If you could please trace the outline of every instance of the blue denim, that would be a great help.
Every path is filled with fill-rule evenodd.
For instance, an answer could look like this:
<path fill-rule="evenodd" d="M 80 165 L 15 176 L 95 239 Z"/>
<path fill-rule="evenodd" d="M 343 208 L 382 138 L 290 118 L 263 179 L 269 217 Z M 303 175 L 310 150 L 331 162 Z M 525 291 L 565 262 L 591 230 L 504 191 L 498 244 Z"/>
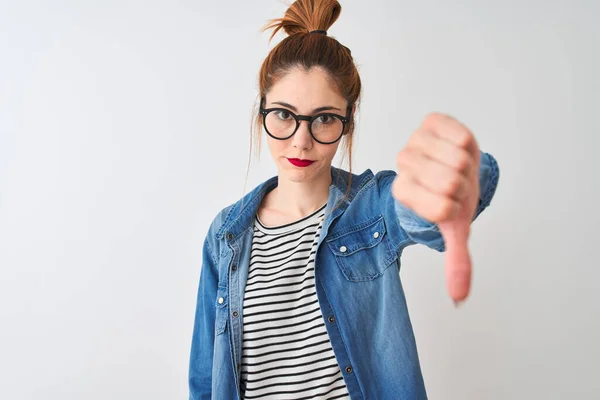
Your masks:
<path fill-rule="evenodd" d="M 399 274 L 401 253 L 407 246 L 419 243 L 441 252 L 445 250 L 443 239 L 437 226 L 422 218 L 393 198 L 390 187 L 396 175 L 395 171 L 382 171 L 374 175 L 370 170 L 354 176 L 347 195 L 349 172 L 333 167 L 325 218 L 315 257 L 315 282 L 317 295 L 333 350 L 352 399 L 427 399 L 418 357 L 414 335 Z M 223 209 L 212 222 L 204 243 L 189 367 L 189 381 L 190 399 L 240 400 L 239 384 L 242 347 L 242 325 L 244 289 L 247 280 L 254 220 L 259 205 L 265 194 L 278 185 L 276 176 L 258 186 L 236 203 Z M 490 154 L 481 151 L 480 180 L 480 199 L 474 219 L 490 204 L 499 180 L 499 165 Z"/>

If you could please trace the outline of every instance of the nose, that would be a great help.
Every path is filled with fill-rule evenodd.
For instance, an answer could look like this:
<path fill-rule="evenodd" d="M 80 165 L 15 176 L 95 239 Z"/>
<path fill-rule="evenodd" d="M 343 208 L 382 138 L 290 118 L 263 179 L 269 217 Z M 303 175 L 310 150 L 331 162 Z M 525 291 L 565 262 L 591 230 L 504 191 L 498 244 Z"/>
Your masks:
<path fill-rule="evenodd" d="M 293 137 L 292 146 L 298 149 L 303 150 L 310 150 L 313 146 L 313 139 L 310 133 L 309 128 L 309 121 L 301 120 L 298 128 Z"/>

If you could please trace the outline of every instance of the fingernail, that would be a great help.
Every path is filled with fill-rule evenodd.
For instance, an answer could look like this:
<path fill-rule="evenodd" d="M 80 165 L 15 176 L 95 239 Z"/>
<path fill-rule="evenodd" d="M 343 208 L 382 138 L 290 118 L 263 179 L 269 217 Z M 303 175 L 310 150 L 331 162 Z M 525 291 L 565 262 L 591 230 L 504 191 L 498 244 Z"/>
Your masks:
<path fill-rule="evenodd" d="M 460 301 L 454 300 L 455 309 L 456 308 L 460 308 L 464 302 L 465 301 Z"/>

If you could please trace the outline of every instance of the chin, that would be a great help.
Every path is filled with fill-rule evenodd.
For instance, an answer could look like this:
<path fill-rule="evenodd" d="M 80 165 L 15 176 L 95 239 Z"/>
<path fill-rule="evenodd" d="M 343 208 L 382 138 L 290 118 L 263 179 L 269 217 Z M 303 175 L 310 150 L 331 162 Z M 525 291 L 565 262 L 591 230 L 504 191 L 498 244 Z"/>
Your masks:
<path fill-rule="evenodd" d="M 300 182 L 308 180 L 312 177 L 314 176 L 314 172 L 312 173 L 303 169 L 296 168 L 292 167 L 291 169 L 284 169 L 283 174 L 288 180 L 295 182 Z"/>
<path fill-rule="evenodd" d="M 305 168 L 296 167 L 290 164 L 282 168 L 281 171 L 285 177 L 291 181 L 296 182 L 300 182 L 310 180 L 320 173 L 317 169 L 318 165 L 315 163 Z M 286 159 L 285 162 L 289 164 L 289 163 Z"/>

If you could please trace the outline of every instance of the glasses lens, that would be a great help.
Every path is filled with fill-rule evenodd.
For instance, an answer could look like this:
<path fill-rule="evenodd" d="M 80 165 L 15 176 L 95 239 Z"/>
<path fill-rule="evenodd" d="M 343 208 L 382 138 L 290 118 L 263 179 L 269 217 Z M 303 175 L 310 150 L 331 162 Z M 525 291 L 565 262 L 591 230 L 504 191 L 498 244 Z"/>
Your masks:
<path fill-rule="evenodd" d="M 336 141 L 342 135 L 343 129 L 343 124 L 341 120 L 337 117 L 330 115 L 319 115 L 312 123 L 311 129 L 313 134 L 318 141 L 326 143 Z"/>
<path fill-rule="evenodd" d="M 267 114 L 265 121 L 265 125 L 267 130 L 269 134 L 278 138 L 286 138 L 292 135 L 296 127 L 296 120 L 290 112 L 283 110 L 273 110 Z"/>

